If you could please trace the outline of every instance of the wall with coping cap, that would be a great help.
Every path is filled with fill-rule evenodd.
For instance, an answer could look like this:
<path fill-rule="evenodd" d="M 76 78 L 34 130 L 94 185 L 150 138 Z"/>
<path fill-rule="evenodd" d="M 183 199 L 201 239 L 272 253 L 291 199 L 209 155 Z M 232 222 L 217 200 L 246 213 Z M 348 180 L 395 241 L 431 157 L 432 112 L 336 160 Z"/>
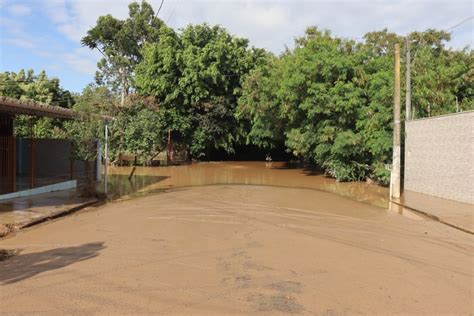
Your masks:
<path fill-rule="evenodd" d="M 474 204 L 474 111 L 459 113 L 409 121 L 405 122 L 405 150 L 404 189 L 466 203 Z"/>

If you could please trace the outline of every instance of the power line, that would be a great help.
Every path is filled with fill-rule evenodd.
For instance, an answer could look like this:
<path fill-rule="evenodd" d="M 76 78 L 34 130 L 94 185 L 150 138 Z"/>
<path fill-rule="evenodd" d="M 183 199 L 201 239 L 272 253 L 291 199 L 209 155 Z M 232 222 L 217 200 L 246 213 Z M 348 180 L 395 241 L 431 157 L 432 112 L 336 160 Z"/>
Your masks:
<path fill-rule="evenodd" d="M 452 33 L 453 30 L 458 27 L 465 23 L 474 18 L 474 15 L 465 19 L 450 27 L 442 31 L 449 33 Z M 415 54 L 411 63 L 414 64 L 418 54 L 418 49 L 415 53 Z M 426 44 L 424 43 L 424 39 L 422 36 L 420 44 L 422 45 Z M 407 36 L 409 36 L 408 34 Z"/>
<path fill-rule="evenodd" d="M 158 17 L 158 15 L 160 12 L 164 2 L 164 0 L 162 0 L 159 7 L 157 13 L 156 11 L 155 17 Z"/>
<path fill-rule="evenodd" d="M 175 10 L 177 5 L 179 1 L 180 0 L 176 0 L 174 5 L 170 12 L 165 21 L 165 24 L 168 24 L 168 22 L 170 19 Z"/>
<path fill-rule="evenodd" d="M 456 28 L 470 20 L 474 18 L 474 14 L 473 16 L 471 16 L 456 24 L 451 27 L 446 29 L 445 31 L 450 33 Z"/>

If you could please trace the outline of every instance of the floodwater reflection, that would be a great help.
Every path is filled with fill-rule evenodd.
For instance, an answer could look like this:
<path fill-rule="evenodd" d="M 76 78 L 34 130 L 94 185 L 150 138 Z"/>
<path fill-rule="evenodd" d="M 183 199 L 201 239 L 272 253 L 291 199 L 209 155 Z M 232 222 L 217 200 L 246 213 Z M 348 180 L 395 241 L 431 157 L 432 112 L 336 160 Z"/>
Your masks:
<path fill-rule="evenodd" d="M 133 167 L 110 167 L 108 186 L 112 198 L 147 194 L 171 188 L 220 184 L 237 185 L 241 184 L 250 185 L 262 185 L 283 187 L 315 189 L 332 193 L 384 208 L 388 208 L 388 189 L 374 184 L 363 182 L 338 182 L 315 171 L 290 166 L 283 162 L 268 163 L 264 162 L 208 162 L 181 166 L 159 167 L 136 167 L 136 171 L 129 181 L 129 176 Z"/>

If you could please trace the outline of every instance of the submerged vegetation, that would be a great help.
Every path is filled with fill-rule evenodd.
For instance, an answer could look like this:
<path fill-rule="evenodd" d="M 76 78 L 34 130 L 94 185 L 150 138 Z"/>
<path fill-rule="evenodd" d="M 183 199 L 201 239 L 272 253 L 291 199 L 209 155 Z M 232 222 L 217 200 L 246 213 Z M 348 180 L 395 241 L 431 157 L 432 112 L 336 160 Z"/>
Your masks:
<path fill-rule="evenodd" d="M 248 40 L 231 35 L 222 26 L 190 25 L 176 32 L 157 17 L 149 4 L 144 2 L 129 5 L 129 17 L 122 21 L 109 15 L 101 17 L 82 40 L 83 45 L 101 51 L 103 58 L 99 63 L 95 83 L 86 87 L 81 94 L 72 94 L 60 87 L 58 79 L 49 79 L 44 72 L 36 76 L 30 71 L 0 73 L 0 95 L 23 99 L 31 99 L 73 109 L 84 114 L 82 121 L 62 121 L 21 117 L 16 122 L 16 135 L 25 136 L 32 132 L 37 137 L 68 137 L 79 143 L 85 139 L 102 138 L 103 122 L 96 115 L 112 115 L 110 149 L 113 160 L 121 153 L 138 155 L 145 160 L 150 160 L 165 148 L 169 137 L 186 148 L 192 157 L 206 159 L 215 151 L 239 154 L 236 149 L 255 145 L 266 151 L 283 146 L 295 159 L 321 167 L 326 173 L 341 181 L 363 180 L 369 178 L 381 183 L 387 183 L 389 174 L 385 167 L 391 160 L 393 109 L 393 46 L 400 42 L 403 52 L 405 38 L 385 30 L 365 34 L 363 42 L 333 36 L 328 30 L 309 27 L 303 36 L 295 39 L 295 45 L 278 56 L 262 49 L 251 47 Z M 408 35 L 412 51 L 412 103 L 415 118 L 474 109 L 474 73 L 472 49 L 455 50 L 446 48 L 450 33 L 430 29 L 424 32 L 414 32 Z"/>

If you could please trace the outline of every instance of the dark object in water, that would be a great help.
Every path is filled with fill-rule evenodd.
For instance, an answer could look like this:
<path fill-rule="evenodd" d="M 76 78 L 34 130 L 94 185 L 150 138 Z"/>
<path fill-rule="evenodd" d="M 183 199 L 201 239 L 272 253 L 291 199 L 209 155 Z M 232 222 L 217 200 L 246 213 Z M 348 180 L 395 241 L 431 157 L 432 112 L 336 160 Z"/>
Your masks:
<path fill-rule="evenodd" d="M 128 178 L 130 180 L 131 180 L 136 170 L 136 167 L 134 166 Z"/>
<path fill-rule="evenodd" d="M 0 249 L 0 261 L 3 261 L 11 257 L 15 256 L 20 253 L 20 250 L 18 249 Z"/>

